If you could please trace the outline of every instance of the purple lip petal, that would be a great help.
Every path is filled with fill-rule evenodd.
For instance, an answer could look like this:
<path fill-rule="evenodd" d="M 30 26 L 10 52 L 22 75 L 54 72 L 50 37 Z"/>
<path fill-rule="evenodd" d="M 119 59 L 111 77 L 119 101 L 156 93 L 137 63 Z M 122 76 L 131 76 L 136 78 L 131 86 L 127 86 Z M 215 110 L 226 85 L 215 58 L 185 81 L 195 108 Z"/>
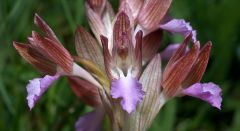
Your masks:
<path fill-rule="evenodd" d="M 99 108 L 82 116 L 78 118 L 77 122 L 75 124 L 75 130 L 78 131 L 100 131 L 101 129 L 102 122 L 105 114 L 105 111 L 101 108 Z"/>
<path fill-rule="evenodd" d="M 30 109 L 31 110 L 42 95 L 49 87 L 51 84 L 59 78 L 59 75 L 51 76 L 47 75 L 42 78 L 35 78 L 31 80 L 29 80 L 29 82 L 26 88 L 27 88 L 27 92 L 28 94 L 26 100 L 27 98 L 28 104 L 28 105 Z"/>
<path fill-rule="evenodd" d="M 219 109 L 221 109 L 221 105 L 222 99 L 221 94 L 221 90 L 219 86 L 211 82 L 207 83 L 198 83 L 194 84 L 191 86 L 187 88 L 182 91 L 183 94 L 198 98 L 207 102 L 213 106 Z"/>
<path fill-rule="evenodd" d="M 179 33 L 183 35 L 185 37 L 190 33 L 192 33 L 192 38 L 193 42 L 196 42 L 197 41 L 196 36 L 196 31 L 194 30 L 193 29 L 189 22 L 187 22 L 183 19 L 173 19 L 171 20 L 166 23 L 160 25 L 160 29 L 161 28 L 168 31 L 172 33 Z"/>
<path fill-rule="evenodd" d="M 144 92 L 142 89 L 142 84 L 138 82 L 138 80 L 128 75 L 127 77 L 120 77 L 119 79 L 115 80 L 112 81 L 111 86 L 111 93 L 112 97 L 116 99 L 118 98 L 122 98 L 121 103 L 122 108 L 129 113 L 133 112 L 136 108 L 137 104 L 142 101 L 144 96 Z"/>

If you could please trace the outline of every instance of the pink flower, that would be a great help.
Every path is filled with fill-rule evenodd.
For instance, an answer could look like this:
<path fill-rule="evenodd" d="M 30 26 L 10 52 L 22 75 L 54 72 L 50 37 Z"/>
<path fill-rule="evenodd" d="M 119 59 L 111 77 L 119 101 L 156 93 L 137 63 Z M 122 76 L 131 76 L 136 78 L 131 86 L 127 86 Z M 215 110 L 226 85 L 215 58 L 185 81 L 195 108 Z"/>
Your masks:
<path fill-rule="evenodd" d="M 26 45 L 14 41 L 14 46 L 23 58 L 44 74 L 45 78 L 36 78 L 30 81 L 27 87 L 28 94 L 27 98 L 30 109 L 32 109 L 36 103 L 47 90 L 51 84 L 61 76 L 67 76 L 72 89 L 81 100 L 90 106 L 94 107 L 94 111 L 80 117 L 75 126 L 78 131 L 92 130 L 94 131 L 99 130 L 105 114 L 109 116 L 112 123 L 113 130 L 131 129 L 132 130 L 147 130 L 162 106 L 170 99 L 183 94 L 195 97 L 203 100 L 220 109 L 222 99 L 221 96 L 221 89 L 216 85 L 212 83 L 199 83 L 206 69 L 210 54 L 211 46 L 211 42 L 207 42 L 204 47 L 200 49 L 200 44 L 196 36 L 196 31 L 191 27 L 189 23 L 182 19 L 169 19 L 167 12 L 173 0 L 149 0 L 145 1 L 141 0 L 121 0 L 118 12 L 115 14 L 110 4 L 107 0 L 87 0 L 85 4 L 87 17 L 94 37 L 82 27 L 77 27 L 75 38 L 75 45 L 78 56 L 72 56 L 62 45 L 50 27 L 36 14 L 34 20 L 35 24 L 44 32 L 43 36 L 33 31 Z M 162 40 L 164 31 L 182 34 L 185 38 L 182 44 L 171 45 L 162 52 L 158 53 Z M 162 59 L 167 61 L 167 66 L 162 69 L 161 65 Z M 188 42 L 193 41 L 192 48 L 188 48 Z M 90 125 L 88 121 L 96 121 Z"/>

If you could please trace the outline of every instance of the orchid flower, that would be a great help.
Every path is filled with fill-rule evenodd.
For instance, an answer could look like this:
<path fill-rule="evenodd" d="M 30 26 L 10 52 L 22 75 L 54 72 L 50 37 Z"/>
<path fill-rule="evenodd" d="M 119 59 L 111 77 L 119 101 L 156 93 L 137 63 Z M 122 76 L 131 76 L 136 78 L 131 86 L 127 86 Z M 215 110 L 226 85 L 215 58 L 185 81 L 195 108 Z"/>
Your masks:
<path fill-rule="evenodd" d="M 128 131 L 144 131 L 148 129 L 161 108 L 167 101 L 176 97 L 187 95 L 198 98 L 207 102 L 216 108 L 221 109 L 221 90 L 218 85 L 211 82 L 207 83 L 200 83 L 202 77 L 206 69 L 210 54 L 212 42 L 207 42 L 203 48 L 200 48 L 200 43 L 197 39 L 195 30 L 191 27 L 189 23 L 182 19 L 171 19 L 167 13 L 172 1 L 173 0 L 120 0 L 120 6 L 118 12 L 115 14 L 110 4 L 107 0 L 87 0 L 85 4 L 87 16 L 90 26 L 95 38 L 81 26 L 76 29 L 75 44 L 77 56 L 73 56 L 63 47 L 50 27 L 36 14 L 34 20 L 36 25 L 44 32 L 44 36 L 39 35 L 38 33 L 33 31 L 32 35 L 28 39 L 28 44 L 14 42 L 14 46 L 23 58 L 24 58 L 37 69 L 47 76 L 30 80 L 27 89 L 28 94 L 27 98 L 29 108 L 32 109 L 43 94 L 46 92 L 50 85 L 60 77 L 67 76 L 72 89 L 79 98 L 88 105 L 93 107 L 95 110 L 80 117 L 75 125 L 76 131 L 85 131 L 87 130 L 96 131 L 100 129 L 105 115 L 109 116 L 113 131 L 117 131 L 121 130 Z M 167 31 L 171 33 L 179 33 L 183 35 L 184 41 L 180 44 L 169 45 L 163 52 L 158 52 L 163 35 L 163 31 Z M 167 66 L 162 66 L 162 60 L 167 61 Z M 191 48 L 188 46 L 191 41 L 193 43 Z M 92 123 L 87 122 L 92 120 Z"/>

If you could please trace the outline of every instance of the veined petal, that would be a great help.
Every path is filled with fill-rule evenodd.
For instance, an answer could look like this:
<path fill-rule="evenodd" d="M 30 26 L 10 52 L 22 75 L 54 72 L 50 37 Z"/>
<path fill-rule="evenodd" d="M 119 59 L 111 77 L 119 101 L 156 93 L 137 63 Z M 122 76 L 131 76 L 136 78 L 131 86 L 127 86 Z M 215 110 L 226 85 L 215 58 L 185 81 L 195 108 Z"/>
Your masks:
<path fill-rule="evenodd" d="M 132 29 L 131 27 L 129 18 L 125 12 L 120 12 L 117 16 L 117 18 L 114 24 L 113 33 L 113 47 L 112 54 L 113 58 L 118 54 L 120 57 L 124 59 L 125 58 L 128 56 L 131 56 L 130 52 L 131 54 L 133 50 L 132 36 L 131 33 Z"/>
<path fill-rule="evenodd" d="M 34 19 L 34 23 L 45 33 L 48 38 L 57 42 L 60 43 L 60 42 L 53 31 L 52 30 L 40 16 L 36 13 L 35 14 Z"/>
<path fill-rule="evenodd" d="M 198 98 L 207 102 L 213 106 L 219 109 L 221 109 L 221 104 L 222 100 L 221 93 L 221 88 L 217 85 L 211 82 L 207 83 L 198 83 L 194 84 L 187 88 L 182 90 L 182 92 L 183 94 Z"/>
<path fill-rule="evenodd" d="M 143 61 L 146 62 L 147 62 L 152 59 L 159 49 L 161 44 L 161 42 L 163 35 L 163 31 L 159 29 L 160 30 L 157 30 L 143 37 L 142 51 L 144 52 L 142 52 L 143 56 Z"/>
<path fill-rule="evenodd" d="M 96 107 L 100 105 L 101 105 L 101 99 L 98 92 L 98 88 L 96 86 L 89 82 L 85 80 L 80 79 L 77 77 L 68 77 L 69 84 L 71 85 L 72 89 L 77 96 L 83 101 L 87 104 L 91 106 Z"/>
<path fill-rule="evenodd" d="M 166 67 L 164 72 L 163 75 L 162 88 L 163 86 L 165 96 L 166 96 L 169 98 L 171 98 L 176 95 L 176 94 L 179 89 L 181 84 L 186 77 L 187 76 L 196 60 L 199 53 L 199 43 L 195 43 L 190 51 L 170 66 L 168 66 Z"/>
<path fill-rule="evenodd" d="M 109 49 L 111 52 L 113 44 L 112 41 L 113 37 L 112 39 L 113 35 L 112 37 L 113 29 L 113 22 L 115 15 L 115 14 L 111 5 L 108 0 L 106 0 L 105 10 L 104 8 L 104 10 L 101 18 L 106 31 L 105 35 L 105 37 L 106 35 L 110 42 L 109 45 Z M 100 35 L 104 35 L 105 34 L 100 34 Z M 100 40 L 99 43 L 101 43 Z"/>
<path fill-rule="evenodd" d="M 144 96 L 144 92 L 142 89 L 142 85 L 137 79 L 133 78 L 129 75 L 125 76 L 127 77 L 123 76 L 118 79 L 112 81 L 111 86 L 111 93 L 112 97 L 116 99 L 121 98 L 121 105 L 123 109 L 129 113 L 134 112 L 136 108 L 138 104 L 138 103 L 142 101 Z"/>
<path fill-rule="evenodd" d="M 95 110 L 84 115 L 80 117 L 79 118 L 75 124 L 75 130 L 78 131 L 100 131 L 102 126 L 102 123 L 104 118 L 105 112 L 103 108 L 102 107 L 95 109 Z"/>
<path fill-rule="evenodd" d="M 102 6 L 104 0 L 87 0 L 87 1 L 90 6 L 90 7 L 94 8 L 98 8 L 98 7 Z"/>
<path fill-rule="evenodd" d="M 184 40 L 182 44 L 181 43 L 178 49 L 177 47 L 177 49 L 173 54 L 169 60 L 165 68 L 163 75 L 165 76 L 165 74 L 169 74 L 170 70 L 174 65 L 174 63 L 186 53 L 187 47 L 188 44 L 191 38 L 191 34 L 189 34 Z"/>
<path fill-rule="evenodd" d="M 145 91 L 145 95 L 143 101 L 144 102 L 141 102 L 139 106 L 140 111 L 140 128 L 146 129 L 146 126 L 150 125 L 155 117 L 159 111 L 161 107 L 165 102 L 164 100 L 160 98 L 161 90 L 161 82 L 162 78 L 161 65 L 161 59 L 160 54 L 157 54 L 150 62 L 145 69 L 140 78 L 140 83 L 141 81 L 143 88 L 144 93 Z"/>
<path fill-rule="evenodd" d="M 136 42 L 135 47 L 135 60 L 133 69 L 132 74 L 134 76 L 136 77 L 134 78 L 139 78 L 142 70 L 142 35 L 143 35 L 142 31 L 138 31 L 135 37 Z"/>
<path fill-rule="evenodd" d="M 143 90 L 146 92 L 146 96 L 149 93 L 160 93 L 161 83 L 162 74 L 161 67 L 161 58 L 160 54 L 157 54 L 150 62 L 145 69 L 142 74 L 140 78 L 140 82 L 141 82 L 143 86 Z M 148 97 L 152 97 L 152 95 L 149 95 L 145 97 L 144 102 Z M 153 92 L 150 90 L 157 90 L 157 92 L 153 91 Z"/>
<path fill-rule="evenodd" d="M 47 74 L 53 75 L 56 74 L 56 70 L 57 66 L 54 62 L 52 62 L 50 58 L 45 55 L 41 54 L 45 52 L 40 52 L 38 48 L 34 48 L 34 46 L 29 44 L 24 44 L 16 42 L 13 42 L 13 44 L 15 48 L 24 59 L 30 63 L 33 67 L 37 69 L 41 72 Z"/>
<path fill-rule="evenodd" d="M 49 87 L 51 84 L 59 78 L 59 75 L 51 76 L 47 75 L 42 78 L 36 78 L 32 80 L 30 80 L 26 88 L 27 88 L 28 95 L 27 96 L 28 105 L 30 109 L 30 110 L 34 107 L 36 103 L 43 94 Z"/>
<path fill-rule="evenodd" d="M 142 6 L 144 2 L 144 0 L 123 0 L 119 1 L 121 2 L 120 6 L 121 5 L 124 3 L 127 3 L 131 10 L 132 15 L 134 19 L 136 19 Z"/>
<path fill-rule="evenodd" d="M 127 15 L 130 21 L 131 28 L 132 27 L 134 27 L 135 23 L 136 22 L 134 17 L 133 16 L 132 11 L 129 5 L 126 1 L 121 1 L 119 9 L 118 13 L 119 12 L 125 12 Z"/>
<path fill-rule="evenodd" d="M 88 18 L 89 23 L 92 31 L 99 42 L 100 44 L 100 35 L 108 36 L 107 35 L 107 33 L 102 20 L 101 17 L 92 10 L 87 3 L 85 4 L 86 10 L 86 14 Z M 100 45 L 101 47 L 101 44 Z"/>
<path fill-rule="evenodd" d="M 74 58 L 76 62 L 80 62 L 78 63 L 82 65 L 82 67 L 84 67 L 88 72 L 92 72 L 91 73 L 94 77 L 95 78 L 99 81 L 99 84 L 100 82 L 102 86 L 103 84 L 103 87 L 108 87 L 104 90 L 110 92 L 109 87 L 110 89 L 110 82 L 107 77 L 105 72 L 103 71 L 96 65 L 91 61 L 84 59 L 83 59 L 79 57 L 76 57 Z M 83 74 L 82 72 L 81 74 Z"/>
<path fill-rule="evenodd" d="M 50 57 L 52 56 L 50 56 L 46 53 L 47 52 L 43 50 L 45 49 L 43 49 L 39 46 L 38 41 L 33 41 L 37 39 L 33 39 L 33 37 L 28 37 L 28 41 L 30 44 L 29 45 L 32 49 L 30 50 L 37 50 L 39 52 L 46 58 L 53 62 L 55 61 Z"/>
<path fill-rule="evenodd" d="M 161 57 L 162 59 L 167 61 L 168 60 L 169 60 L 179 47 L 181 45 L 178 43 L 173 43 L 175 44 L 171 44 L 166 47 L 161 53 Z"/>
<path fill-rule="evenodd" d="M 89 23 L 92 31 L 97 39 L 101 47 L 100 35 L 108 36 L 107 37 L 109 40 L 112 41 L 112 23 L 114 16 L 115 15 L 111 5 L 108 0 L 88 0 L 85 5 L 86 9 L 86 14 L 88 18 Z M 112 49 L 112 42 L 110 44 L 109 50 L 110 49 Z"/>
<path fill-rule="evenodd" d="M 184 40 L 183 42 L 179 47 L 174 53 L 170 59 L 166 67 L 167 69 L 170 65 L 171 67 L 174 62 L 175 62 L 186 53 L 188 42 L 189 44 L 192 34 L 189 34 Z"/>
<path fill-rule="evenodd" d="M 179 33 L 183 35 L 185 37 L 190 33 L 192 33 L 192 38 L 193 42 L 196 42 L 197 40 L 196 35 L 196 31 L 194 30 L 193 29 L 189 22 L 187 22 L 183 19 L 173 19 L 171 20 L 166 23 L 160 25 L 160 29 L 161 28 L 168 31 L 172 33 Z"/>
<path fill-rule="evenodd" d="M 200 82 L 205 71 L 207 66 L 210 54 L 212 44 L 210 43 L 212 42 L 208 42 L 201 50 L 198 57 L 189 74 L 184 81 L 182 85 L 183 85 L 183 89 L 185 87 L 187 87 L 195 83 Z"/>
<path fill-rule="evenodd" d="M 79 56 L 85 59 L 91 60 L 93 62 L 98 65 L 101 69 L 102 70 L 104 70 L 104 65 L 103 56 L 100 48 L 96 40 L 92 37 L 90 33 L 89 33 L 82 27 L 78 27 L 76 32 L 75 39 L 75 44 L 78 55 Z"/>
<path fill-rule="evenodd" d="M 117 78 L 118 76 L 118 74 L 114 73 L 112 70 L 113 65 L 112 58 L 108 49 L 109 45 L 108 47 L 108 39 L 106 37 L 102 36 L 101 37 L 101 41 L 103 48 L 104 62 L 105 66 L 105 70 L 107 75 L 109 79 Z"/>
<path fill-rule="evenodd" d="M 87 71 L 75 63 L 74 62 L 72 69 L 73 67 L 73 70 L 71 74 L 69 75 L 76 76 L 77 76 L 85 80 L 86 80 L 94 85 L 99 88 L 102 88 L 101 84 Z"/>
<path fill-rule="evenodd" d="M 102 13 L 106 0 L 87 0 L 87 1 L 89 5 L 94 11 L 99 13 L 100 15 Z"/>
<path fill-rule="evenodd" d="M 72 71 L 73 63 L 73 59 L 67 50 L 59 43 L 48 38 L 44 38 L 40 36 L 37 32 L 33 32 L 33 38 L 36 43 L 53 59 L 55 63 L 59 65 L 66 73 L 71 73 Z"/>
<path fill-rule="evenodd" d="M 172 0 L 145 0 L 145 3 L 144 3 L 142 8 L 138 16 L 138 20 L 141 26 L 146 29 L 151 30 L 152 30 L 157 27 L 160 23 L 160 22 L 166 14 L 172 2 Z"/>
<path fill-rule="evenodd" d="M 115 14 L 112 6 L 110 2 L 106 0 L 106 2 L 105 9 L 106 9 L 104 13 L 103 11 L 103 22 L 105 26 L 106 24 L 106 23 L 104 19 L 105 19 L 104 16 L 105 18 L 107 14 L 109 18 L 108 17 L 109 20 L 108 21 L 112 22 L 115 16 Z"/>

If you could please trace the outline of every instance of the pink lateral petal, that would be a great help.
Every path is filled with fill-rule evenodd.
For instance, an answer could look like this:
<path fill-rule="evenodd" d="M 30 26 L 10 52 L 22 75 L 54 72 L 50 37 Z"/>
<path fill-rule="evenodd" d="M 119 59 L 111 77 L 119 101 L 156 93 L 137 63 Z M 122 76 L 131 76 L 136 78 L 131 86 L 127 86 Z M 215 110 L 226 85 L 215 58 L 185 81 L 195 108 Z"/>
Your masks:
<path fill-rule="evenodd" d="M 97 109 L 84 115 L 80 117 L 79 118 L 75 124 L 75 130 L 78 131 L 99 131 L 101 130 L 102 122 L 104 118 L 105 113 L 104 109 L 100 108 Z"/>
<path fill-rule="evenodd" d="M 193 29 L 189 22 L 187 22 L 183 19 L 173 19 L 171 20 L 166 23 L 160 25 L 160 29 L 161 28 L 168 31 L 172 33 L 179 33 L 183 35 L 185 38 L 188 34 L 192 33 L 192 38 L 193 42 L 196 42 L 197 41 L 196 34 L 196 30 L 193 30 Z"/>
<path fill-rule="evenodd" d="M 207 83 L 198 83 L 194 84 L 191 86 L 187 88 L 182 91 L 183 94 L 198 98 L 209 103 L 210 104 L 214 107 L 219 108 L 217 109 L 221 109 L 221 104 L 222 100 L 221 93 L 221 88 L 217 85 L 211 82 Z"/>
<path fill-rule="evenodd" d="M 36 103 L 43 94 L 49 87 L 51 84 L 59 78 L 59 75 L 52 76 L 48 75 L 47 75 L 42 78 L 35 78 L 29 81 L 29 82 L 26 88 L 27 88 L 27 93 L 28 93 L 27 97 L 28 105 L 30 109 L 30 110 L 34 107 Z"/>
<path fill-rule="evenodd" d="M 129 75 L 125 77 L 124 76 L 119 78 L 120 79 L 113 80 L 111 84 L 111 94 L 113 98 L 118 99 L 118 98 L 122 98 L 121 103 L 122 108 L 129 113 L 135 111 L 137 104 L 142 101 L 145 93 L 144 92 L 142 89 L 142 85 L 137 79 L 133 78 Z"/>

